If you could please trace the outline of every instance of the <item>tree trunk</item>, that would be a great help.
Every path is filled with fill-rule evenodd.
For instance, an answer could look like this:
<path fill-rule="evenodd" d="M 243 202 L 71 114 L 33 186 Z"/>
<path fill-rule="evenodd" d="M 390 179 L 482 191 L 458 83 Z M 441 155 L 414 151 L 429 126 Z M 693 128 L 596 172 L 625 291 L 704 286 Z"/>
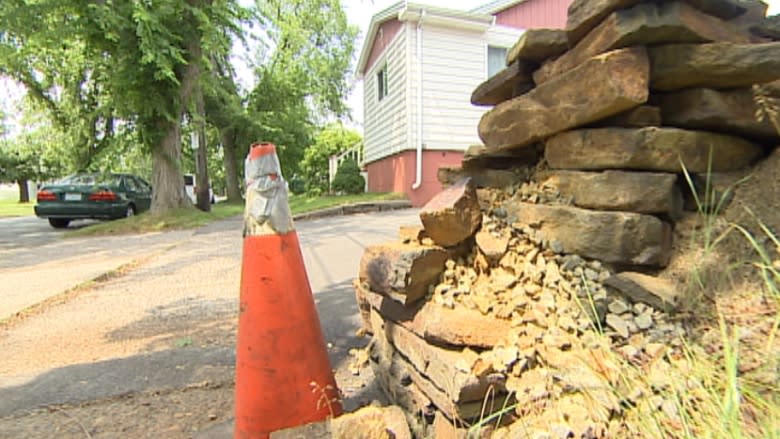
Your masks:
<path fill-rule="evenodd" d="M 162 117 L 156 123 L 164 134 L 160 142 L 152 147 L 153 173 L 152 178 L 153 194 L 151 208 L 151 213 L 160 213 L 173 209 L 192 206 L 191 200 L 186 195 L 183 176 L 181 169 L 181 123 L 184 112 L 190 102 L 192 93 L 199 80 L 201 51 L 200 40 L 196 38 L 188 43 L 188 62 L 181 76 L 179 91 L 179 98 L 174 111 L 175 120 L 169 121 Z"/>
<path fill-rule="evenodd" d="M 223 160 L 225 171 L 225 182 L 228 202 L 239 202 L 242 200 L 239 183 L 239 175 L 236 154 L 235 138 L 233 129 L 226 129 L 220 132 L 223 149 Z"/>
<path fill-rule="evenodd" d="M 152 149 L 153 169 L 152 179 L 153 193 L 151 212 L 158 213 L 173 209 L 191 206 L 191 202 L 185 193 L 183 176 L 180 169 L 181 155 L 181 125 L 179 120 L 172 122 L 165 122 L 166 128 L 166 134 L 160 143 Z"/>
<path fill-rule="evenodd" d="M 198 144 L 196 165 L 197 169 L 196 175 L 197 185 L 197 208 L 202 211 L 209 212 L 211 208 L 210 183 L 208 174 L 207 159 L 207 151 L 205 121 L 205 108 L 201 84 L 197 84 L 194 91 L 195 107 L 197 115 L 195 118 L 197 129 Z M 201 73 L 198 68 L 198 75 Z"/>
<path fill-rule="evenodd" d="M 28 179 L 21 179 L 16 181 L 19 189 L 19 203 L 27 203 L 30 201 L 28 183 Z"/>

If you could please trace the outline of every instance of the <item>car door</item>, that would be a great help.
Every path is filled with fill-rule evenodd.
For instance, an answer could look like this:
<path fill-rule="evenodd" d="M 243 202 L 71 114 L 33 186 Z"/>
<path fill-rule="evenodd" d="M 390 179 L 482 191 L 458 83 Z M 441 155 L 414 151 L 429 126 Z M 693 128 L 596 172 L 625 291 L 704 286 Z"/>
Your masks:
<path fill-rule="evenodd" d="M 137 199 L 138 195 L 137 186 L 135 180 L 130 176 L 126 175 L 122 177 L 121 186 L 124 190 L 127 200 L 135 206 L 136 212 L 143 210 L 139 204 Z"/>
<path fill-rule="evenodd" d="M 142 179 L 134 176 L 131 178 L 134 180 L 136 188 L 136 205 L 139 211 L 144 211 L 149 209 L 151 204 L 151 200 L 152 194 L 151 186 Z"/>

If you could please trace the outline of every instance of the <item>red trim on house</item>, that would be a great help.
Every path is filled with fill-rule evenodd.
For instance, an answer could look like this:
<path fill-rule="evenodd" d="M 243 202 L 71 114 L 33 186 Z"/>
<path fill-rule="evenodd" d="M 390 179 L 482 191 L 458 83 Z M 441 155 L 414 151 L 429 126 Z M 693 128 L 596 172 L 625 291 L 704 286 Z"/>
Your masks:
<path fill-rule="evenodd" d="M 419 189 L 413 191 L 412 186 L 415 181 L 416 163 L 416 151 L 409 150 L 365 165 L 368 173 L 368 192 L 390 192 L 405 193 L 414 207 L 421 207 L 435 195 L 442 190 L 442 186 L 437 177 L 437 172 L 440 167 L 447 166 L 460 166 L 463 156 L 463 151 L 439 151 L 427 150 L 423 151 L 423 161 L 422 184 Z"/>
<path fill-rule="evenodd" d="M 496 20 L 496 24 L 521 29 L 548 28 L 565 28 L 566 24 L 568 9 L 573 0 L 528 0 L 501 11 L 495 14 Z"/>
<path fill-rule="evenodd" d="M 369 56 L 364 68 L 360 73 L 364 74 L 368 71 L 382 54 L 393 39 L 401 29 L 402 23 L 397 19 L 393 19 L 381 24 L 374 38 Z"/>

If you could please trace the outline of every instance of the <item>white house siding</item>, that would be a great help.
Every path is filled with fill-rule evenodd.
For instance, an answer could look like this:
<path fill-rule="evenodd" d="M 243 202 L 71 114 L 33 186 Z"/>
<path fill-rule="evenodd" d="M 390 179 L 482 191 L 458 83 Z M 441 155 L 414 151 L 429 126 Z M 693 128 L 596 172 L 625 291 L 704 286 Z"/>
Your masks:
<path fill-rule="evenodd" d="M 510 47 L 523 31 L 495 27 L 483 32 L 454 29 L 431 25 L 423 25 L 423 140 L 426 149 L 441 150 L 465 150 L 468 146 L 481 143 L 477 133 L 478 122 L 488 108 L 473 106 L 470 102 L 470 96 L 474 89 L 487 78 L 487 44 L 503 47 Z M 417 76 L 417 63 L 416 44 L 407 45 L 412 52 L 410 71 L 415 84 Z M 410 91 L 410 101 L 416 102 L 416 86 L 411 86 Z M 415 128 L 417 123 L 416 112 L 412 111 L 410 118 Z M 416 131 L 413 130 L 413 144 L 416 144 Z M 411 106 L 416 110 L 416 105 Z"/>
<path fill-rule="evenodd" d="M 392 155 L 408 148 L 407 136 L 408 128 L 407 101 L 408 97 L 407 88 L 407 25 L 404 25 L 382 55 L 377 60 L 364 77 L 364 161 L 371 162 Z M 381 101 L 377 102 L 377 73 L 386 63 L 388 67 L 388 95 Z"/>

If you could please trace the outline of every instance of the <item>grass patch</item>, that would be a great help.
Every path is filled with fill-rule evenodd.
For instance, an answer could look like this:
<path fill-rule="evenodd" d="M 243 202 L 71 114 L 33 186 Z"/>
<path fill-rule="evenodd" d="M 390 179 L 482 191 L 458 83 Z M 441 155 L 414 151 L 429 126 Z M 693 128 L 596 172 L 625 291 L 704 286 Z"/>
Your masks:
<path fill-rule="evenodd" d="M 404 194 L 394 193 L 361 193 L 363 194 L 328 196 L 313 196 L 304 194 L 298 195 L 291 195 L 289 201 L 290 207 L 293 215 L 305 213 L 327 208 L 363 202 L 367 202 L 393 200 L 401 200 L 405 199 Z"/>
<path fill-rule="evenodd" d="M 212 222 L 241 214 L 244 209 L 243 203 L 219 203 L 212 206 L 211 212 L 204 212 L 194 208 L 186 209 L 178 209 L 161 214 L 145 213 L 129 218 L 99 223 L 76 230 L 66 232 L 65 237 L 78 237 L 102 235 L 130 234 L 154 232 L 166 230 L 189 229 L 196 228 Z"/>
<path fill-rule="evenodd" d="M 30 216 L 34 215 L 33 207 L 35 202 L 21 203 L 14 199 L 0 199 L 0 217 L 15 217 Z"/>

